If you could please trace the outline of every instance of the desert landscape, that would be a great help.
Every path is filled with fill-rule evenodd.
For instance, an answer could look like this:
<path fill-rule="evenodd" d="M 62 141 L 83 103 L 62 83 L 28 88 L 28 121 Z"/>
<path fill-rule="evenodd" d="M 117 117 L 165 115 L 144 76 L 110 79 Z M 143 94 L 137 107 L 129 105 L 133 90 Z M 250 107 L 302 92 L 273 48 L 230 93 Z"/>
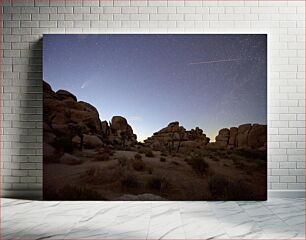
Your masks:
<path fill-rule="evenodd" d="M 265 200 L 267 196 L 266 190 L 267 178 L 267 125 L 252 123 L 247 123 L 229 128 L 221 128 L 214 142 L 206 136 L 202 129 L 196 126 L 192 130 L 187 130 L 179 124 L 179 119 L 175 119 L 163 128 L 142 142 L 137 141 L 137 137 L 127 120 L 122 116 L 114 116 L 109 120 L 102 120 L 96 108 L 89 103 L 78 100 L 74 94 L 64 90 L 53 91 L 51 85 L 43 81 L 44 102 L 43 129 L 44 199 L 51 200 L 196 200 Z"/>

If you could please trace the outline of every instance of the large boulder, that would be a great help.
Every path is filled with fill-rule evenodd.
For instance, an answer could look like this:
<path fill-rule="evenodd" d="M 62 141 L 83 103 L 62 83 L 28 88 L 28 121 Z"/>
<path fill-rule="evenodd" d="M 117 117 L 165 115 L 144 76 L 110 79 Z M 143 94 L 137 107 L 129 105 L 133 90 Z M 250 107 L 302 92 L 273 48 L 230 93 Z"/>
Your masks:
<path fill-rule="evenodd" d="M 51 145 L 46 143 L 43 143 L 43 158 L 44 162 L 57 162 L 59 161 L 57 152 L 55 148 Z"/>
<path fill-rule="evenodd" d="M 248 136 L 249 132 L 251 129 L 252 125 L 250 124 L 243 124 L 238 127 L 237 143 L 237 147 L 240 148 L 248 148 Z"/>
<path fill-rule="evenodd" d="M 43 141 L 44 143 L 53 144 L 55 142 L 56 136 L 54 133 L 50 132 L 44 131 L 43 136 Z"/>
<path fill-rule="evenodd" d="M 230 134 L 228 142 L 228 144 L 230 148 L 234 148 L 237 147 L 237 140 L 238 128 L 236 127 L 231 127 L 230 130 Z"/>
<path fill-rule="evenodd" d="M 128 125 L 127 121 L 124 117 L 118 116 L 114 116 L 111 121 L 111 128 L 114 130 L 126 130 L 126 129 Z"/>
<path fill-rule="evenodd" d="M 56 93 L 59 97 L 61 100 L 68 99 L 70 98 L 71 99 L 75 101 L 77 101 L 77 100 L 76 96 L 69 92 L 70 91 L 62 90 L 58 90 Z"/>
<path fill-rule="evenodd" d="M 267 127 L 263 125 L 255 124 L 254 124 L 249 132 L 248 137 L 248 146 L 253 149 L 258 148 L 260 148 L 266 145 L 267 139 Z"/>
<path fill-rule="evenodd" d="M 227 128 L 224 128 L 219 131 L 219 135 L 228 136 L 229 136 L 230 132 L 231 131 Z"/>
<path fill-rule="evenodd" d="M 84 146 L 90 148 L 97 148 L 102 146 L 103 144 L 100 138 L 95 135 L 84 135 Z"/>
<path fill-rule="evenodd" d="M 99 133 L 101 130 L 101 124 L 98 113 L 97 113 L 94 111 L 83 111 L 73 110 L 73 108 L 70 112 L 70 120 L 73 122 L 75 122 L 83 125 L 86 126 L 87 131 L 88 131 L 91 133 Z"/>
<path fill-rule="evenodd" d="M 110 135 L 109 134 L 110 129 L 107 121 L 102 121 L 101 124 L 101 130 L 104 136 Z"/>
<path fill-rule="evenodd" d="M 90 135 L 84 134 L 83 137 L 83 146 L 86 148 L 92 149 L 101 147 L 102 145 L 103 147 L 103 143 L 99 137 L 95 135 Z M 76 136 L 72 138 L 72 142 L 77 145 L 79 146 L 81 141 L 80 137 L 78 136 Z"/>
<path fill-rule="evenodd" d="M 52 124 L 52 128 L 54 133 L 58 136 L 64 136 L 71 135 L 71 131 L 69 125 L 67 124 Z"/>
<path fill-rule="evenodd" d="M 216 139 L 216 145 L 223 148 L 223 147 L 227 147 L 229 141 L 230 135 L 230 130 L 226 128 L 224 128 L 220 130 L 218 135 L 217 135 L 215 139 Z"/>
<path fill-rule="evenodd" d="M 128 145 L 132 145 L 136 143 L 137 141 L 137 137 L 133 132 L 133 130 L 131 126 L 130 126 L 125 118 L 120 116 L 114 116 L 111 121 L 110 127 L 110 131 L 108 139 L 112 142 L 117 144 Z M 107 130 L 108 129 L 108 125 L 105 122 L 103 127 Z"/>
<path fill-rule="evenodd" d="M 43 81 L 43 87 L 44 99 L 47 98 L 58 98 L 58 97 L 54 91 L 53 91 L 51 87 L 47 82 Z"/>
<path fill-rule="evenodd" d="M 66 153 L 60 158 L 60 163 L 66 164 L 69 165 L 74 165 L 81 164 L 82 162 L 79 158 L 73 155 Z"/>
<path fill-rule="evenodd" d="M 238 134 L 241 133 L 247 132 L 251 129 L 252 125 L 253 124 L 248 124 L 250 123 L 246 124 L 243 124 L 238 127 Z"/>

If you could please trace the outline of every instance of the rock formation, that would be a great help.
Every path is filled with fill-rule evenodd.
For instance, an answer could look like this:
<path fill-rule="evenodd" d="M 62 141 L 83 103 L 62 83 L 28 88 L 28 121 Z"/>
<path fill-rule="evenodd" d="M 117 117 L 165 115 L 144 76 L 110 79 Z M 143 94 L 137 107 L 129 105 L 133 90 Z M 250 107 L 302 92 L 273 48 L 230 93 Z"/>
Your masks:
<path fill-rule="evenodd" d="M 262 150 L 266 149 L 267 143 L 267 125 L 253 124 L 244 124 L 237 127 L 232 127 L 229 129 L 225 128 L 220 130 L 218 136 L 216 136 L 216 141 L 215 145 L 218 147 L 234 149 L 232 148 L 241 148 L 258 149 L 262 149 Z"/>
<path fill-rule="evenodd" d="M 107 136 L 106 137 L 111 144 L 115 144 L 129 146 L 137 143 L 137 138 L 136 134 L 133 133 L 133 130 L 131 126 L 130 126 L 125 118 L 120 116 L 114 116 L 111 121 L 109 125 L 106 120 L 101 123 L 102 128 L 102 132 L 103 136 Z"/>
<path fill-rule="evenodd" d="M 128 123 L 126 119 L 120 116 L 113 117 L 109 126 L 106 120 L 101 122 L 97 109 L 90 104 L 82 101 L 78 101 L 76 96 L 65 90 L 59 90 L 55 93 L 49 84 L 43 81 L 43 111 L 43 126 L 44 134 L 43 138 L 44 146 L 44 156 L 48 162 L 58 162 L 61 155 L 62 158 L 61 162 L 72 164 L 72 162 L 79 162 L 71 159 L 66 153 L 70 153 L 73 149 L 78 147 L 81 151 L 83 147 L 85 148 L 100 148 L 107 144 L 115 145 L 128 146 L 137 143 L 137 136 L 133 133 L 133 129 Z"/>
<path fill-rule="evenodd" d="M 59 134 L 66 134 L 69 132 L 70 135 L 74 135 L 73 131 L 77 131 L 81 128 L 84 133 L 88 133 L 95 134 L 101 132 L 101 122 L 99 118 L 99 113 L 94 107 L 87 103 L 83 102 L 78 102 L 76 97 L 71 93 L 64 90 L 60 90 L 55 93 L 51 88 L 51 86 L 45 82 L 43 82 L 44 100 L 43 104 L 44 112 L 44 123 L 48 125 L 47 127 L 52 129 Z"/>
<path fill-rule="evenodd" d="M 154 133 L 152 137 L 150 137 L 145 141 L 145 145 L 146 145 L 156 150 L 160 150 L 179 151 L 179 147 L 196 147 L 205 146 L 210 140 L 203 132 L 203 130 L 199 128 L 192 129 L 188 132 L 183 126 L 179 126 L 179 122 L 172 122 L 166 127 L 157 132 Z"/>
<path fill-rule="evenodd" d="M 216 141 L 218 145 L 218 146 L 222 147 L 226 147 L 228 144 L 229 139 L 230 135 L 230 130 L 226 128 L 224 128 L 219 131 L 219 135 L 217 136 L 216 137 Z"/>

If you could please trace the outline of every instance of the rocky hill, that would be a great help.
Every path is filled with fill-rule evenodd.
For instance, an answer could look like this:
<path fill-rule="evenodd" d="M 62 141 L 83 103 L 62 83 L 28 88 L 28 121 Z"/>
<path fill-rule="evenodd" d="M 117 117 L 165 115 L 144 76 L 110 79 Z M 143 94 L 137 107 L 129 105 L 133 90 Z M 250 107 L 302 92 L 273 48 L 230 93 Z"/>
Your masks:
<path fill-rule="evenodd" d="M 231 127 L 230 129 L 226 128 L 220 130 L 218 136 L 216 136 L 216 141 L 215 145 L 218 147 L 234 149 L 237 148 L 246 148 L 253 149 L 266 150 L 267 146 L 267 125 L 253 124 L 244 124 L 237 127 Z"/>
<path fill-rule="evenodd" d="M 159 150 L 162 151 L 167 150 L 171 152 L 175 151 L 178 152 L 182 148 L 186 147 L 193 148 L 206 147 L 234 149 L 240 148 L 257 149 L 262 150 L 266 150 L 267 142 L 267 125 L 253 124 L 244 124 L 237 127 L 231 127 L 230 129 L 224 128 L 220 130 L 215 142 L 210 143 L 210 139 L 203 132 L 203 130 L 198 127 L 189 131 L 187 131 L 184 127 L 179 125 L 179 122 L 172 122 L 166 127 L 155 133 L 145 141 L 145 145 L 149 146 L 155 150 Z"/>
<path fill-rule="evenodd" d="M 54 158 L 55 153 L 60 153 L 62 148 L 64 152 L 74 147 L 89 148 L 98 148 L 102 146 L 109 145 L 129 146 L 137 143 L 137 136 L 133 133 L 133 129 L 128 123 L 126 119 L 120 116 L 114 116 L 109 124 L 106 120 L 101 122 L 97 109 L 90 104 L 82 101 L 78 101 L 76 96 L 65 90 L 59 90 L 55 93 L 49 84 L 43 81 L 43 88 L 44 96 L 43 106 L 44 112 L 43 116 L 44 144 L 44 155 L 48 160 L 48 155 L 52 158 Z"/>
<path fill-rule="evenodd" d="M 197 127 L 188 131 L 184 127 L 179 125 L 179 122 L 172 122 L 166 127 L 155 133 L 145 141 L 145 145 L 149 146 L 154 149 L 162 151 L 167 150 L 171 152 L 173 151 L 178 152 L 181 147 L 197 147 L 204 146 L 208 144 L 210 140 L 203 132 L 203 130 Z"/>

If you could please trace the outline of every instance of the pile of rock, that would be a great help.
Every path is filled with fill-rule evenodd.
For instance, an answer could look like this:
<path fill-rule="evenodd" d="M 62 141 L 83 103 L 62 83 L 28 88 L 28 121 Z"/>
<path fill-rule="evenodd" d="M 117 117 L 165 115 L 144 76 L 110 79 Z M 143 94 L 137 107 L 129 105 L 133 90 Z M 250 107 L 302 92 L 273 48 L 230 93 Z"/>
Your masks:
<path fill-rule="evenodd" d="M 111 121 L 109 125 L 107 121 L 102 121 L 102 135 L 107 138 L 107 140 L 113 144 L 123 145 L 126 146 L 130 146 L 137 143 L 137 135 L 133 133 L 133 129 L 132 128 L 128 123 L 126 119 L 120 116 L 114 116 Z"/>
<path fill-rule="evenodd" d="M 60 90 L 56 92 L 53 91 L 50 85 L 43 81 L 44 102 L 43 100 L 44 119 L 44 123 L 50 127 L 56 134 L 63 135 L 68 133 L 73 135 L 72 130 L 77 131 L 77 127 L 81 128 L 84 133 L 88 133 L 95 134 L 101 132 L 101 122 L 99 118 L 99 114 L 95 107 L 85 102 L 80 101 L 78 102 L 76 97 L 71 93 L 64 90 Z"/>
<path fill-rule="evenodd" d="M 237 148 L 263 149 L 266 149 L 267 145 L 267 125 L 253 124 L 244 124 L 237 127 L 232 127 L 229 129 L 225 128 L 220 130 L 218 136 L 216 136 L 216 147 L 228 148 L 232 149 Z"/>
<path fill-rule="evenodd" d="M 174 150 L 178 151 L 180 147 L 197 147 L 204 146 L 208 144 L 210 140 L 203 132 L 203 130 L 197 127 L 188 131 L 182 126 L 179 126 L 179 122 L 171 122 L 168 126 L 153 134 L 153 136 L 145 140 L 145 145 L 150 147 L 156 150 Z"/>
<path fill-rule="evenodd" d="M 137 136 L 133 132 L 132 128 L 127 122 L 125 118 L 118 116 L 113 117 L 109 127 L 106 121 L 101 122 L 97 109 L 88 103 L 82 101 L 78 101 L 76 96 L 65 90 L 59 90 L 55 93 L 49 84 L 43 81 L 43 128 L 44 134 L 43 138 L 44 146 L 44 159 L 51 161 L 59 161 L 59 159 L 65 155 L 63 162 L 74 162 L 68 154 L 73 151 L 73 148 L 99 148 L 107 144 L 121 144 L 125 146 L 137 143 Z"/>

